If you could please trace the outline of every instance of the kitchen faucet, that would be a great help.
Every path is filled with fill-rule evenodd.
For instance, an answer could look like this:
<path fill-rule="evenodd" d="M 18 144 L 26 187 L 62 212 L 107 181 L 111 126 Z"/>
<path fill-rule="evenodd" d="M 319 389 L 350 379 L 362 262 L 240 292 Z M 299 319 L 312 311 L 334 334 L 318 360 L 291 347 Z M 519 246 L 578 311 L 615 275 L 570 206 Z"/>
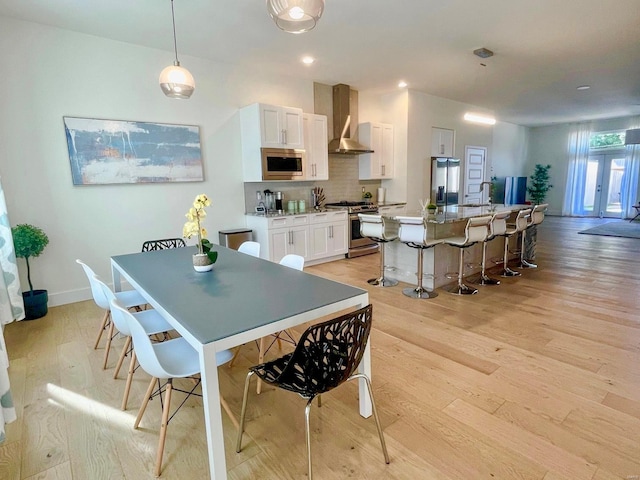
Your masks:
<path fill-rule="evenodd" d="M 492 212 L 493 210 L 493 204 L 491 196 L 491 192 L 492 182 L 487 181 L 483 181 L 480 185 L 480 192 L 482 192 L 484 188 L 484 185 L 487 184 L 489 185 L 489 195 L 487 198 L 488 203 L 491 210 Z"/>

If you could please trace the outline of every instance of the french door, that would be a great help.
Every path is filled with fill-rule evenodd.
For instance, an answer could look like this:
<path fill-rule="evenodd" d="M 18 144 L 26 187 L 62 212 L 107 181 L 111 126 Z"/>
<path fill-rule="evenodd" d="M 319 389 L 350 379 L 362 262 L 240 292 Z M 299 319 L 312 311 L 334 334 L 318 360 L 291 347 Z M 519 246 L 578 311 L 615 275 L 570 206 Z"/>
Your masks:
<path fill-rule="evenodd" d="M 616 154 L 594 154 L 589 156 L 585 180 L 583 204 L 584 212 L 587 216 L 604 217 L 619 217 L 622 211 L 621 198 L 622 180 L 625 168 L 625 152 Z"/>

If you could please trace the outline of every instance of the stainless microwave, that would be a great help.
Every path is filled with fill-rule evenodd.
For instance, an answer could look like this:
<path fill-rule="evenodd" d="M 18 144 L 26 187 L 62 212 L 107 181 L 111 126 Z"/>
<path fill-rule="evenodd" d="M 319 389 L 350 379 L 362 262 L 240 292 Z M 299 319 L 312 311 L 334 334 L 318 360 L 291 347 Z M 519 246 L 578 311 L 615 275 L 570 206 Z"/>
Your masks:
<path fill-rule="evenodd" d="M 262 168 L 262 179 L 266 181 L 269 180 L 301 180 L 304 176 L 305 151 L 298 149 L 285 149 L 261 148 Z"/>

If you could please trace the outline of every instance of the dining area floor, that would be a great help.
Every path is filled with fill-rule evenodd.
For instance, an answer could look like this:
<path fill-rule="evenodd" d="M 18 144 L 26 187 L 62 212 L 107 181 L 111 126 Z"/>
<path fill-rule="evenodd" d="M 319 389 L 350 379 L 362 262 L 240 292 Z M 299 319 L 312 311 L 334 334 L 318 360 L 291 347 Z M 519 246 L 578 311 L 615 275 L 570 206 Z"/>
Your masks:
<path fill-rule="evenodd" d="M 385 465 L 374 421 L 358 415 L 358 385 L 352 381 L 322 396 L 322 406 L 311 409 L 311 439 L 316 480 L 366 479 L 379 480 L 447 479 L 603 480 L 640 478 L 640 258 L 637 254 L 640 240 L 577 234 L 605 220 L 547 216 L 537 230 L 536 269 L 524 269 L 520 277 L 504 278 L 499 286 L 480 286 L 478 295 L 456 296 L 439 289 L 439 296 L 425 301 L 402 295 L 403 284 L 382 289 L 367 283 L 380 269 L 377 254 L 306 267 L 305 272 L 368 290 L 373 309 L 371 344 L 373 390 L 391 462 Z M 0 447 L 0 480 L 54 479 L 152 479 L 162 406 L 153 398 L 138 430 L 132 426 L 150 378 L 140 369 L 134 376 L 127 411 L 119 410 L 127 372 L 113 380 L 114 366 L 124 339 L 114 339 L 108 368 L 103 370 L 103 344 L 94 351 L 95 332 L 103 313 L 91 300 L 51 308 L 45 318 L 8 324 L 4 330 L 10 361 L 10 379 L 19 420 L 7 425 L 7 439 Z M 222 414 L 228 479 L 297 480 L 307 478 L 304 416 L 305 400 L 291 393 L 265 386 L 258 396 L 253 383 L 241 453 L 235 453 L 236 429 L 228 416 Z M 208 479 L 208 457 L 201 399 L 191 396 L 168 426 L 162 479 Z M 258 349 L 252 342 L 242 348 L 234 364 L 219 367 L 220 392 L 239 418 L 247 368 L 257 363 Z M 266 358 L 271 359 L 293 348 L 283 341 L 282 352 L 275 344 Z"/>

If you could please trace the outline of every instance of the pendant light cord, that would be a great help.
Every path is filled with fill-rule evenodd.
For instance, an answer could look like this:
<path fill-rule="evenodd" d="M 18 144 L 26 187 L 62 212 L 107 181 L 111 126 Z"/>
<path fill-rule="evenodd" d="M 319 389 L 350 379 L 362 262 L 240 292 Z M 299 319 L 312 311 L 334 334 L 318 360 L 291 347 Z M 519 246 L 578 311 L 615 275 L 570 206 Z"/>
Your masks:
<path fill-rule="evenodd" d="M 178 58 L 177 47 L 176 34 L 175 23 L 174 6 L 174 2 L 175 1 L 171 0 L 172 17 L 173 33 L 174 43 L 175 61 L 175 65 L 178 66 L 180 65 Z"/>

